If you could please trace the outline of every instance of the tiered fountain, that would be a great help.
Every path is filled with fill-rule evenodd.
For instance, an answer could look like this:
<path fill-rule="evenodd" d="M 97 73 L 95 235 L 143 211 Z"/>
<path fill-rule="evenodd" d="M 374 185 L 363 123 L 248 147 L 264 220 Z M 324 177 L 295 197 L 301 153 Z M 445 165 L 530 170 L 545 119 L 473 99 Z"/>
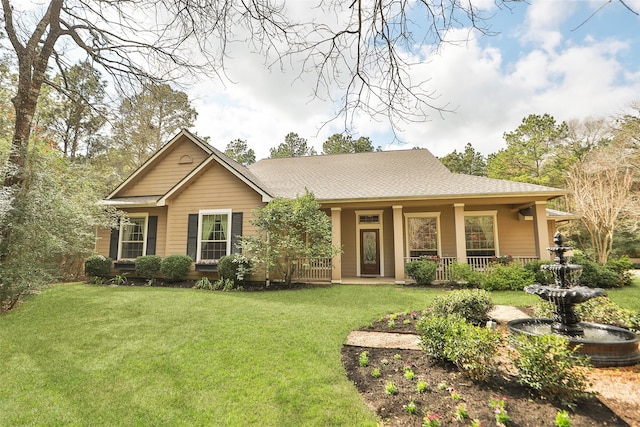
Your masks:
<path fill-rule="evenodd" d="M 545 285 L 537 284 L 525 287 L 527 293 L 534 294 L 554 304 L 553 319 L 541 318 L 533 318 L 517 319 L 509 322 L 508 327 L 512 333 L 532 335 L 557 334 L 568 338 L 571 346 L 577 348 L 576 352 L 589 357 L 592 365 L 597 367 L 626 366 L 640 363 L 640 352 L 638 348 L 638 338 L 636 334 L 628 330 L 609 325 L 581 322 L 574 309 L 575 305 L 606 294 L 603 289 L 577 286 L 582 270 L 581 266 L 567 263 L 564 254 L 573 248 L 563 246 L 563 236 L 559 232 L 554 235 L 555 246 L 547 249 L 555 254 L 555 263 L 540 267 L 552 271 L 555 281 L 554 285 Z"/>

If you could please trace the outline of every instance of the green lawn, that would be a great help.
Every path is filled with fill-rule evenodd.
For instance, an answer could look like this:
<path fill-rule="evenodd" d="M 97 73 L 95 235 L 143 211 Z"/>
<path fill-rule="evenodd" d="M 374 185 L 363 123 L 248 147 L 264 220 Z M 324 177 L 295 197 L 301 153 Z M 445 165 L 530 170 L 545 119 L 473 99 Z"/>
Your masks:
<path fill-rule="evenodd" d="M 97 287 L 78 284 L 53 286 L 0 319 L 0 425 L 163 426 L 225 425 L 298 426 L 305 425 L 376 426 L 376 420 L 345 375 L 340 360 L 340 350 L 350 330 L 379 318 L 387 313 L 424 308 L 439 291 L 386 285 L 340 285 L 290 291 L 228 293 L 165 288 L 125 287 Z M 524 305 L 535 302 L 535 297 L 519 292 L 494 294 L 494 303 Z"/>
<path fill-rule="evenodd" d="M 125 287 L 97 287 L 76 284 L 55 286 L 0 319 L 0 425 L 151 425 L 155 426 L 230 425 L 292 426 L 307 425 L 376 425 L 376 419 L 366 407 L 352 384 L 346 379 L 340 360 L 340 349 L 349 331 L 391 312 L 424 308 L 436 292 L 392 286 L 337 286 L 295 291 L 229 293 L 163 288 Z"/>

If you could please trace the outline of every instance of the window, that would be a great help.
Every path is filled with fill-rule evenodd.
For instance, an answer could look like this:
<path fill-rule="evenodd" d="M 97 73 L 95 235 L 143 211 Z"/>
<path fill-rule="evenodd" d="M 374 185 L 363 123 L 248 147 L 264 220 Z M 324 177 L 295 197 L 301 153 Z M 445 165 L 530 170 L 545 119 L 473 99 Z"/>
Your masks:
<path fill-rule="evenodd" d="M 379 224 L 380 220 L 379 219 L 379 215 L 359 215 L 359 223 L 362 224 Z"/>
<path fill-rule="evenodd" d="M 147 217 L 146 215 L 142 216 L 132 216 L 122 222 L 120 237 L 120 251 L 118 259 L 134 259 L 140 256 L 144 255 L 146 243 Z"/>
<path fill-rule="evenodd" d="M 198 261 L 203 260 L 218 260 L 224 256 L 229 255 L 230 251 L 230 218 L 231 216 L 229 211 L 201 211 L 199 220 Z"/>
<path fill-rule="evenodd" d="M 465 235 L 467 256 L 496 256 L 496 233 L 495 214 L 481 215 L 475 212 L 469 215 L 465 215 Z"/>
<path fill-rule="evenodd" d="M 414 215 L 407 215 L 406 219 L 407 239 L 408 250 L 407 252 L 409 257 L 431 256 L 437 256 L 439 251 L 438 214 L 416 214 Z"/>

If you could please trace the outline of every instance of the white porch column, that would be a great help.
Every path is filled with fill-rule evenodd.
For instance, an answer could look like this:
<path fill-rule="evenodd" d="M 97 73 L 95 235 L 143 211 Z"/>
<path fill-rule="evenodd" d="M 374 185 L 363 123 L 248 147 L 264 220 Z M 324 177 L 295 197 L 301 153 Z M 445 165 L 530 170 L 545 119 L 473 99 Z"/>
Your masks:
<path fill-rule="evenodd" d="M 545 249 L 550 246 L 549 241 L 549 235 L 546 210 L 547 205 L 546 201 L 536 201 L 533 207 L 534 237 L 537 257 L 541 260 L 550 260 L 552 255 Z"/>
<path fill-rule="evenodd" d="M 462 263 L 467 263 L 466 246 L 465 234 L 464 213 L 464 203 L 454 203 L 454 217 L 456 252 L 457 262 Z"/>
<path fill-rule="evenodd" d="M 341 237 L 341 208 L 331 208 L 332 234 L 332 245 L 335 247 L 342 248 Z M 331 282 L 337 284 L 342 283 L 341 263 L 342 259 L 342 253 L 339 253 L 332 258 L 332 263 Z"/>
<path fill-rule="evenodd" d="M 394 241 L 394 254 L 395 276 L 395 284 L 405 284 L 405 274 L 404 251 L 403 221 L 403 206 L 393 206 L 393 219 Z"/>

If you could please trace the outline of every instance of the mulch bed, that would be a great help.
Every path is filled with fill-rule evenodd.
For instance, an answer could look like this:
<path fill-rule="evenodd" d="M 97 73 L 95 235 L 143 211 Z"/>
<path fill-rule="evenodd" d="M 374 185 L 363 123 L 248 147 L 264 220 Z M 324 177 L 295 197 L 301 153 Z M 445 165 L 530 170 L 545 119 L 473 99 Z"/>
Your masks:
<path fill-rule="evenodd" d="M 572 427 L 630 426 L 595 396 L 581 399 L 570 409 L 555 402 L 536 397 L 529 389 L 518 384 L 514 376 L 503 372 L 486 382 L 475 382 L 465 377 L 452 365 L 435 361 L 420 350 L 404 350 L 361 347 L 345 345 L 342 351 L 342 361 L 348 378 L 353 382 L 367 404 L 380 418 L 385 426 L 421 426 L 426 413 L 438 414 L 441 426 L 470 426 L 472 420 L 480 421 L 482 426 L 496 426 L 495 412 L 490 405 L 491 400 L 505 400 L 505 408 L 511 420 L 507 426 L 555 426 L 556 414 L 562 410 L 568 410 Z M 382 319 L 363 329 L 370 331 L 415 333 L 415 323 L 418 313 L 409 314 L 393 318 L 394 326 L 389 326 L 389 318 Z M 418 379 L 425 380 L 429 390 L 419 393 L 415 390 Z M 458 419 L 455 412 L 462 403 L 466 408 L 468 418 Z M 384 390 L 390 381 L 397 386 L 397 394 L 390 395 Z M 369 363 L 367 367 L 360 366 L 360 356 L 365 350 L 368 354 Z M 415 380 L 406 379 L 404 374 L 407 367 L 415 373 Z M 407 411 L 411 401 L 415 403 L 416 413 L 412 414 Z M 372 372 L 374 368 L 380 369 L 381 377 L 373 378 Z M 457 395 L 459 400 L 453 399 Z"/>

